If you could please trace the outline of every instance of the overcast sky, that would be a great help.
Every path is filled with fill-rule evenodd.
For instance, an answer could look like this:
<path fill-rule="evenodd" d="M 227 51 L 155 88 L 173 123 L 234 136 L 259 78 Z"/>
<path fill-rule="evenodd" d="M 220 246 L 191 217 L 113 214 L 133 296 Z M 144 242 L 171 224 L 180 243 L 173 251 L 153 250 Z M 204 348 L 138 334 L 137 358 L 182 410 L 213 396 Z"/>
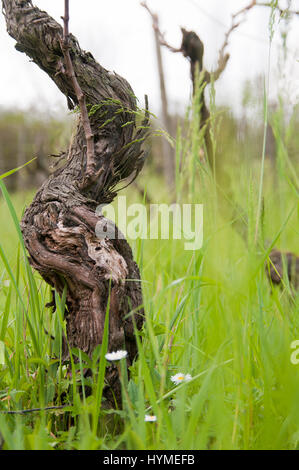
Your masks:
<path fill-rule="evenodd" d="M 159 113 L 159 88 L 153 36 L 150 17 L 138 0 L 70 0 L 70 30 L 78 39 L 82 48 L 91 51 L 95 58 L 106 68 L 117 72 L 129 81 L 138 97 L 143 101 L 144 94 L 148 94 L 152 111 Z M 248 4 L 250 0 L 148 0 L 148 5 L 159 14 L 161 28 L 170 44 L 176 47 L 180 46 L 181 38 L 180 26 L 196 31 L 205 44 L 204 66 L 209 69 L 217 65 L 218 51 L 223 42 L 225 33 L 231 24 L 231 14 Z M 269 9 L 257 7 L 247 15 L 247 20 L 232 34 L 227 51 L 232 55 L 223 76 L 217 83 L 216 92 L 217 103 L 231 105 L 235 111 L 239 111 L 245 81 L 267 71 L 269 44 L 268 29 Z M 2 63 L 0 78 L 0 106 L 23 108 L 33 106 L 54 112 L 65 107 L 65 99 L 43 72 L 24 55 L 14 50 L 14 41 L 7 35 L 3 15 L 0 17 L 0 51 Z M 284 69 L 284 74 L 279 70 L 278 56 L 281 51 L 280 26 L 276 27 L 271 58 L 271 93 L 274 98 L 277 94 L 278 84 L 285 89 L 293 104 L 299 102 L 299 54 L 298 41 L 299 17 L 295 17 L 288 27 L 288 40 L 289 60 Z M 190 73 L 188 61 L 180 54 L 173 54 L 167 50 L 163 50 L 167 88 L 171 110 L 183 111 L 190 98 Z M 58 22 L 63 12 L 63 0 L 34 0 L 35 5 L 49 12 Z M 299 0 L 292 0 L 293 7 L 299 9 Z"/>

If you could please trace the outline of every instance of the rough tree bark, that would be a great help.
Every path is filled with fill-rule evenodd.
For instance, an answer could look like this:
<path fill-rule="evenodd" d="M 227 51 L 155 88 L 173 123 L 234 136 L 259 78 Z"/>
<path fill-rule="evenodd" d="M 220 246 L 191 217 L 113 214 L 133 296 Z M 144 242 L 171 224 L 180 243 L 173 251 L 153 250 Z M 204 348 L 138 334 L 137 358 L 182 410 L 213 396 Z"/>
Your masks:
<path fill-rule="evenodd" d="M 90 163 L 87 154 L 87 141 L 81 115 L 68 150 L 66 163 L 49 177 L 37 193 L 31 205 L 27 209 L 20 225 L 31 264 L 51 286 L 61 294 L 67 285 L 66 311 L 67 334 L 70 347 L 77 347 L 89 354 L 101 342 L 110 283 L 109 350 L 127 349 L 129 365 L 137 353 L 132 316 L 124 317 L 133 309 L 137 328 L 141 328 L 143 321 L 142 296 L 139 269 L 133 258 L 131 249 L 125 239 L 96 238 L 95 229 L 98 222 L 105 232 L 107 221 L 102 215 L 95 215 L 98 204 L 110 203 L 116 195 L 116 187 L 120 181 L 135 178 L 143 166 L 144 160 L 142 144 L 147 134 L 148 115 L 146 111 L 142 127 L 136 124 L 136 101 L 129 83 L 117 74 L 109 72 L 97 62 L 90 53 L 82 50 L 74 36 L 69 35 L 69 53 L 76 79 L 89 109 L 93 106 L 89 119 L 94 144 L 94 164 Z M 8 33 L 16 40 L 16 49 L 27 54 L 51 78 L 66 97 L 70 110 L 79 105 L 72 78 L 67 73 L 66 55 L 63 49 L 63 28 L 46 13 L 33 6 L 31 0 L 2 0 Z M 113 365 L 107 369 L 106 379 L 119 400 L 119 383 L 116 369 Z M 68 351 L 64 343 L 63 358 L 68 359 Z"/>
<path fill-rule="evenodd" d="M 270 281 L 275 285 L 281 285 L 285 274 L 296 291 L 299 290 L 299 258 L 294 253 L 288 252 L 283 253 L 279 250 L 275 249 L 270 252 L 269 258 L 269 262 L 266 263 L 266 272 Z M 283 260 L 283 256 L 285 259 L 285 266 Z M 286 268 L 286 273 L 284 273 L 284 267 Z"/>

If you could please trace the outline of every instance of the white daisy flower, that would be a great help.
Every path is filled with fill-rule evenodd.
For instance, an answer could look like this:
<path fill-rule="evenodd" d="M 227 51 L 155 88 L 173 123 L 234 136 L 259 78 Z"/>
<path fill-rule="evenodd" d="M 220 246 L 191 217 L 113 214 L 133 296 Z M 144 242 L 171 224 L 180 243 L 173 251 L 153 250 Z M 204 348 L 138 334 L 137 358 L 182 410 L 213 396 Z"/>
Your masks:
<path fill-rule="evenodd" d="M 105 356 L 105 358 L 109 361 L 118 361 L 126 357 L 128 353 L 127 351 L 123 350 L 117 350 L 119 351 L 108 353 Z"/>
<path fill-rule="evenodd" d="M 190 381 L 192 378 L 193 377 L 189 374 L 177 373 L 176 375 L 172 376 L 171 375 L 171 380 L 175 385 L 179 385 L 179 384 L 184 382 L 186 381 Z"/>
<path fill-rule="evenodd" d="M 157 417 L 154 415 L 145 415 L 145 422 L 155 422 L 157 421 Z"/>

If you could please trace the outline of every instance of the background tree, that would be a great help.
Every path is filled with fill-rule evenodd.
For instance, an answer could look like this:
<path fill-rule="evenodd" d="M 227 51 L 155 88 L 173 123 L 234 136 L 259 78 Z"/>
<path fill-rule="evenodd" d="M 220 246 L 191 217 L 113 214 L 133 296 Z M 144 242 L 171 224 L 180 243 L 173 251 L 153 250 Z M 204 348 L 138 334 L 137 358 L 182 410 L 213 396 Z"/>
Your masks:
<path fill-rule="evenodd" d="M 146 2 L 141 2 L 141 4 L 149 13 L 151 17 L 155 43 L 155 47 L 160 88 L 162 119 L 163 124 L 167 132 L 171 135 L 172 131 L 171 119 L 168 108 L 168 102 L 164 69 L 160 38 L 159 20 L 158 15 L 151 11 Z M 168 140 L 164 138 L 162 141 L 162 157 L 164 178 L 169 188 L 173 191 L 175 183 L 175 159 L 173 150 Z"/>
<path fill-rule="evenodd" d="M 102 215 L 96 216 L 97 205 L 110 203 L 115 197 L 118 185 L 122 180 L 135 179 L 144 164 L 144 154 L 141 147 L 148 130 L 148 112 L 141 126 L 136 123 L 136 102 L 132 89 L 126 80 L 115 73 L 111 73 L 98 63 L 91 54 L 82 50 L 76 38 L 68 32 L 68 1 L 65 2 L 64 29 L 46 13 L 33 6 L 31 0 L 1 0 L 8 32 L 16 41 L 16 49 L 27 54 L 51 78 L 66 97 L 70 110 L 79 107 L 80 111 L 76 131 L 66 153 L 66 163 L 51 175 L 37 193 L 32 203 L 25 213 L 21 225 L 31 264 L 60 295 L 66 287 L 66 318 L 68 342 L 70 347 L 76 347 L 90 354 L 102 339 L 106 311 L 109 306 L 109 350 L 127 349 L 129 365 L 133 360 L 137 351 L 134 333 L 133 317 L 139 329 L 143 322 L 142 298 L 139 269 L 133 259 L 132 251 L 125 239 L 98 239 L 94 231 L 98 222 L 105 232 L 108 222 Z M 113 365 L 107 369 L 106 379 L 119 402 L 120 392 L 117 369 Z M 64 359 L 68 359 L 68 349 L 64 343 Z M 112 400 L 112 396 L 108 389 L 105 396 Z M 132 310 L 135 315 L 127 316 Z"/>
<path fill-rule="evenodd" d="M 225 69 L 230 56 L 226 51 L 231 33 L 238 28 L 242 21 L 244 21 L 244 14 L 256 5 L 256 0 L 252 0 L 250 4 L 232 15 L 231 25 L 225 35 L 223 44 L 219 51 L 218 62 L 216 70 L 208 72 L 204 67 L 204 45 L 199 36 L 193 31 L 189 31 L 181 26 L 182 38 L 181 46 L 178 48 L 169 45 L 159 27 L 158 19 L 156 23 L 155 29 L 161 45 L 164 46 L 174 53 L 181 53 L 190 61 L 190 74 L 192 82 L 193 92 L 194 96 L 196 92 L 196 87 L 201 87 L 199 112 L 200 114 L 200 130 L 204 128 L 204 135 L 206 156 L 212 169 L 214 168 L 214 158 L 210 132 L 210 113 L 206 103 L 204 90 L 207 85 L 218 80 Z M 151 15 L 155 17 L 148 7 L 146 6 Z"/>

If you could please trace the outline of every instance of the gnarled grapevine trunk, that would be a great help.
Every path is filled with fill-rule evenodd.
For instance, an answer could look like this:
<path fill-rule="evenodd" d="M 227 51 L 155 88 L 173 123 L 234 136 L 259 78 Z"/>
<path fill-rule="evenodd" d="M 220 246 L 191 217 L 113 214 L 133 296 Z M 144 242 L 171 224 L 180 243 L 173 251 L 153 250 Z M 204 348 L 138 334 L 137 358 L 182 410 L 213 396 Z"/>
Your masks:
<path fill-rule="evenodd" d="M 213 72 L 209 72 L 203 68 L 204 44 L 195 32 L 181 28 L 182 34 L 182 42 L 180 50 L 185 57 L 189 59 L 190 63 L 191 76 L 194 96 L 196 93 L 196 86 L 203 87 L 199 97 L 200 101 L 199 105 L 200 121 L 200 130 L 205 126 L 204 137 L 207 157 L 212 170 L 214 167 L 213 147 L 210 134 L 210 112 L 206 104 L 204 89 L 212 80 L 215 81 L 219 78 L 226 67 L 229 58 L 229 54 L 224 54 L 224 46 L 221 50 L 219 55 L 218 68 Z M 199 78 L 199 83 L 195 83 Z"/>
<path fill-rule="evenodd" d="M 81 50 L 76 39 L 69 35 L 69 51 L 76 78 L 85 98 L 90 114 L 89 120 L 93 136 L 95 165 L 93 169 L 96 177 L 91 179 L 90 175 L 86 184 L 87 164 L 87 143 L 82 120 L 79 116 L 76 132 L 65 155 L 66 163 L 47 180 L 37 193 L 32 203 L 25 213 L 21 223 L 21 227 L 31 264 L 53 288 L 61 294 L 66 283 L 67 287 L 67 311 L 66 315 L 68 340 L 71 347 L 77 347 L 89 354 L 102 340 L 104 322 L 110 288 L 109 349 L 114 350 L 127 348 L 130 363 L 137 353 L 132 316 L 125 316 L 134 309 L 137 328 L 141 327 L 143 322 L 142 297 L 139 269 L 133 258 L 130 247 L 124 239 L 97 238 L 95 231 L 97 223 L 105 225 L 105 217 L 96 215 L 96 206 L 111 202 L 116 195 L 115 187 L 122 180 L 136 177 L 143 165 L 144 157 L 141 146 L 146 136 L 147 112 L 142 127 L 135 123 L 136 103 L 132 89 L 125 79 L 108 71 L 95 61 L 92 55 Z M 17 41 L 16 46 L 17 50 L 24 52 L 42 69 L 46 72 L 66 97 L 70 110 L 79 104 L 70 76 L 65 73 L 66 63 L 62 48 L 63 31 L 61 26 L 46 13 L 33 6 L 30 0 L 1 0 L 9 34 Z M 119 393 L 116 368 L 110 367 L 106 377 L 109 384 Z M 69 355 L 64 347 L 64 359 Z"/>

